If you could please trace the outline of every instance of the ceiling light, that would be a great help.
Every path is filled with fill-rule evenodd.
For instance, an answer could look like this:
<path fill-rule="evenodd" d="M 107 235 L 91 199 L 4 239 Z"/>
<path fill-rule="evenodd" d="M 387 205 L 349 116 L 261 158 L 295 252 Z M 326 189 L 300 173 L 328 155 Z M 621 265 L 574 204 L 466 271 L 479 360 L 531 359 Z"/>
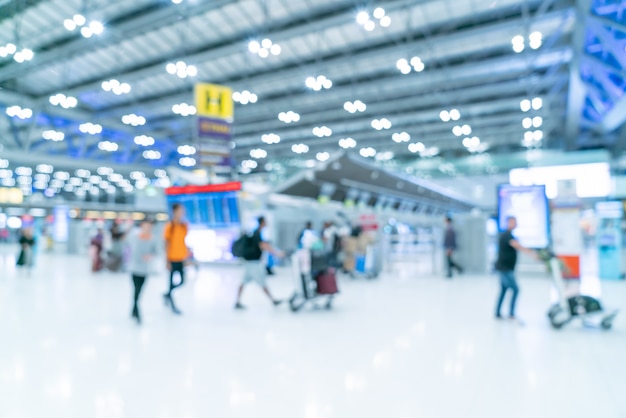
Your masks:
<path fill-rule="evenodd" d="M 69 19 L 65 19 L 64 22 L 64 27 L 69 31 L 74 31 L 77 27 L 77 25 L 73 20 Z"/>
<path fill-rule="evenodd" d="M 82 27 L 81 30 L 81 35 L 86 38 L 91 38 L 89 37 L 93 36 L 93 31 L 88 27 Z"/>
<path fill-rule="evenodd" d="M 47 131 L 43 131 L 42 136 L 43 139 L 55 142 L 59 142 L 64 140 L 65 136 L 63 132 L 56 131 L 52 130 L 45 130 Z"/>
<path fill-rule="evenodd" d="M 512 39 L 512 46 L 513 50 L 517 53 L 521 53 L 525 48 L 525 40 L 523 36 L 519 35 L 518 35 L 513 38 Z"/>
<path fill-rule="evenodd" d="M 234 101 L 243 105 L 246 105 L 250 103 L 255 104 L 258 100 L 258 96 L 255 94 L 247 90 L 244 90 L 240 92 L 234 92 L 232 96 L 233 100 Z"/>
<path fill-rule="evenodd" d="M 264 143 L 269 145 L 273 144 L 277 144 L 280 143 L 280 136 L 277 136 L 279 135 L 272 133 L 268 133 L 270 134 L 263 134 L 261 139 Z"/>
<path fill-rule="evenodd" d="M 84 123 L 80 125 L 79 124 L 79 128 L 80 132 L 93 135 L 99 134 L 101 133 L 103 129 L 101 125 L 97 124 L 88 123 Z"/>
<path fill-rule="evenodd" d="M 300 120 L 300 116 L 298 113 L 291 111 L 287 111 L 289 112 L 280 112 L 278 116 L 278 119 L 283 122 L 287 124 L 299 122 Z"/>
<path fill-rule="evenodd" d="M 6 159 L 0 159 L 0 168 L 8 168 L 9 166 L 9 161 Z"/>
<path fill-rule="evenodd" d="M 67 96 L 61 93 L 55 94 L 57 95 L 50 96 L 49 101 L 52 105 L 56 106 L 60 106 L 66 109 L 73 108 L 77 107 L 78 101 L 76 98 L 71 96 Z"/>
<path fill-rule="evenodd" d="M 381 118 L 383 119 L 374 119 L 371 123 L 372 128 L 376 129 L 377 130 L 390 129 L 392 126 L 391 122 L 387 119 L 385 118 Z"/>
<path fill-rule="evenodd" d="M 303 154 L 308 152 L 309 151 L 309 147 L 305 144 L 294 144 L 291 149 L 292 149 L 293 152 L 297 154 Z"/>
<path fill-rule="evenodd" d="M 541 116 L 537 116 L 532 119 L 532 126 L 536 128 L 538 128 L 542 126 L 543 122 L 543 118 Z"/>
<path fill-rule="evenodd" d="M 361 100 L 357 100 L 353 102 L 347 101 L 344 104 L 344 110 L 348 111 L 348 112 L 353 114 L 357 112 L 364 112 L 367 108 L 367 107 Z"/>
<path fill-rule="evenodd" d="M 415 153 L 419 153 L 424 152 L 426 148 L 424 144 L 420 142 L 416 142 L 418 143 L 413 143 L 409 144 L 408 148 L 410 152 Z"/>
<path fill-rule="evenodd" d="M 153 137 L 145 135 L 139 135 L 134 138 L 134 141 L 137 145 L 145 147 L 151 146 L 155 144 L 155 140 Z"/>
<path fill-rule="evenodd" d="M 53 171 L 53 166 L 48 164 L 40 164 L 36 166 L 36 168 L 37 172 L 45 174 L 51 174 Z"/>
<path fill-rule="evenodd" d="M 113 173 L 113 169 L 110 167 L 100 167 L 97 169 L 97 173 L 100 175 L 109 175 Z"/>
<path fill-rule="evenodd" d="M 455 126 L 452 130 L 453 134 L 458 137 L 462 136 L 463 134 L 463 130 L 461 126 Z"/>
<path fill-rule="evenodd" d="M 112 92 L 116 95 L 128 94 L 131 90 L 131 86 L 127 83 L 121 83 L 115 79 L 110 79 L 112 80 L 104 81 L 101 85 L 103 90 L 108 92 Z"/>
<path fill-rule="evenodd" d="M 266 151 L 262 149 L 252 149 L 250 152 L 250 156 L 253 158 L 258 159 L 262 159 L 267 157 L 267 151 Z"/>
<path fill-rule="evenodd" d="M 161 158 L 161 154 L 159 151 L 153 150 L 147 150 L 143 152 L 143 158 L 150 160 L 157 160 Z"/>
<path fill-rule="evenodd" d="M 196 161 L 194 158 L 190 157 L 184 157 L 179 159 L 179 164 L 184 167 L 192 167 L 196 165 Z"/>
<path fill-rule="evenodd" d="M 444 110 L 440 112 L 440 119 L 444 122 L 449 122 L 451 119 L 450 113 L 448 111 Z"/>
<path fill-rule="evenodd" d="M 86 19 L 83 15 L 79 14 L 75 14 L 72 19 L 74 19 L 73 20 L 77 26 L 82 26 L 86 23 Z"/>
<path fill-rule="evenodd" d="M 195 115 L 197 112 L 197 110 L 195 106 L 187 104 L 188 103 L 181 103 L 179 104 L 175 104 L 172 108 L 172 112 L 176 114 L 180 115 L 184 117 Z"/>
<path fill-rule="evenodd" d="M 408 60 L 403 58 L 398 60 L 396 64 L 397 69 L 401 71 L 401 73 L 406 75 L 410 73 L 412 70 L 416 72 L 421 72 L 425 69 L 425 65 L 420 57 L 415 56 Z"/>
<path fill-rule="evenodd" d="M 538 49 L 542 46 L 543 36 L 541 32 L 534 32 L 529 35 L 529 46 L 534 50 Z"/>
<path fill-rule="evenodd" d="M 379 22 L 382 27 L 389 27 L 391 24 L 391 18 L 388 16 L 383 16 L 385 17 L 381 18 Z"/>
<path fill-rule="evenodd" d="M 531 101 L 527 99 L 525 99 L 520 102 L 520 108 L 522 112 L 526 112 L 530 111 L 531 107 Z"/>
<path fill-rule="evenodd" d="M 319 91 L 323 89 L 328 89 L 332 88 L 333 82 L 324 75 L 320 75 L 316 77 L 308 77 L 305 81 L 305 85 L 310 89 L 315 91 Z"/>
<path fill-rule="evenodd" d="M 316 155 L 316 159 L 321 162 L 324 162 L 330 159 L 330 154 L 327 152 L 318 152 Z"/>
<path fill-rule="evenodd" d="M 110 152 L 114 152 L 118 150 L 119 148 L 118 144 L 115 143 L 110 141 L 102 141 L 98 143 L 98 148 L 103 151 Z"/>
<path fill-rule="evenodd" d="M 322 127 L 316 127 L 312 129 L 312 132 L 315 136 L 320 138 L 325 137 L 330 137 L 332 134 L 332 130 L 329 128 L 325 126 L 320 126 Z"/>
<path fill-rule="evenodd" d="M 544 136 L 544 134 L 542 130 L 537 130 L 533 132 L 533 140 L 538 141 L 539 141 L 543 140 Z"/>
<path fill-rule="evenodd" d="M 243 160 L 241 164 L 243 168 L 251 169 L 255 169 L 259 166 L 258 165 L 257 161 L 251 160 Z"/>
<path fill-rule="evenodd" d="M 182 155 L 186 156 L 190 156 L 196 154 L 196 148 L 190 145 L 183 145 L 178 147 L 177 152 Z"/>
<path fill-rule="evenodd" d="M 393 159 L 394 155 L 394 153 L 390 151 L 385 151 L 387 152 L 377 153 L 375 157 L 377 161 L 389 161 Z"/>
<path fill-rule="evenodd" d="M 339 140 L 339 146 L 344 149 L 355 148 L 357 145 L 357 141 L 352 138 L 343 138 Z"/>
<path fill-rule="evenodd" d="M 22 108 L 19 106 L 11 106 L 6 109 L 6 113 L 9 117 L 22 119 L 23 120 L 32 118 L 33 112 L 31 109 L 27 108 Z"/>
<path fill-rule="evenodd" d="M 358 24 L 363 25 L 368 21 L 369 21 L 370 17 L 368 13 L 364 11 L 362 11 L 358 13 L 356 17 L 356 20 Z"/>
<path fill-rule="evenodd" d="M 543 102 L 542 98 L 538 97 L 537 97 L 532 100 L 532 108 L 535 110 L 540 110 L 543 106 Z"/>
<path fill-rule="evenodd" d="M 411 137 L 410 136 L 407 132 L 402 132 L 398 133 L 394 133 L 392 136 L 392 140 L 397 143 L 406 142 L 410 141 Z"/>
<path fill-rule="evenodd" d="M 188 77 L 195 77 L 198 73 L 197 67 L 193 65 L 189 65 L 183 61 L 179 61 L 176 63 L 168 63 L 166 66 L 166 70 L 169 74 L 173 75 L 177 75 L 179 78 L 184 79 Z"/>
<path fill-rule="evenodd" d="M 359 152 L 361 156 L 366 158 L 375 157 L 377 153 L 375 149 L 371 147 L 367 147 L 366 148 L 362 148 Z"/>
<path fill-rule="evenodd" d="M 89 27 L 91 30 L 93 34 L 98 35 L 102 34 L 104 30 L 104 27 L 102 23 L 97 21 L 92 21 L 91 23 L 90 21 Z"/>
<path fill-rule="evenodd" d="M 255 54 L 262 58 L 267 58 L 271 54 L 276 56 L 281 54 L 282 50 L 281 46 L 275 43 L 269 38 L 265 38 L 260 42 L 256 40 L 253 40 L 248 43 L 248 51 L 253 54 Z"/>
<path fill-rule="evenodd" d="M 462 126 L 462 134 L 465 135 L 470 135 L 472 132 L 472 130 L 470 126 L 466 124 Z"/>
<path fill-rule="evenodd" d="M 146 120 L 144 117 L 136 115 L 137 114 L 127 114 L 129 115 L 124 115 L 121 119 L 123 123 L 127 125 L 138 126 L 142 126 L 146 124 Z"/>

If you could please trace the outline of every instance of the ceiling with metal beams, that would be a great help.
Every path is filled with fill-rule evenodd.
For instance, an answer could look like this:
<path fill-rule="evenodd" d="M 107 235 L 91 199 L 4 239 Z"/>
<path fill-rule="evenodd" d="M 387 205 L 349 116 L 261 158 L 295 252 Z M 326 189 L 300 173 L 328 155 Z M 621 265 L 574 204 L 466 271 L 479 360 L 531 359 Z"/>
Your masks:
<path fill-rule="evenodd" d="M 309 167 L 342 152 L 354 154 L 400 169 L 437 158 L 446 163 L 472 154 L 497 155 L 533 148 L 571 150 L 603 147 L 618 152 L 626 141 L 625 121 L 626 2 L 609 0 L 401 0 L 380 1 L 317 0 L 0 0 L 0 146 L 4 155 L 38 158 L 49 156 L 131 165 L 193 165 L 193 159 L 179 153 L 181 145 L 193 145 L 194 119 L 174 105 L 193 104 L 193 85 L 199 81 L 220 84 L 253 94 L 255 103 L 236 104 L 234 127 L 236 159 L 240 172 L 279 171 L 291 167 Z M 267 58 L 257 50 L 266 38 L 280 47 L 268 48 Z M 266 144 L 269 133 L 279 143 Z M 499 168 L 485 164 L 486 173 Z"/>

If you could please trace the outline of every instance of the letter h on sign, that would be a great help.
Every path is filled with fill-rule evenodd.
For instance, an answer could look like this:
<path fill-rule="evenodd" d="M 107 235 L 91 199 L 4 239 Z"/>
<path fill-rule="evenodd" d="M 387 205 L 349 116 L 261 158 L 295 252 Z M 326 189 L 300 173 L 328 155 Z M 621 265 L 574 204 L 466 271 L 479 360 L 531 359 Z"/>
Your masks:
<path fill-rule="evenodd" d="M 234 109 L 232 97 L 232 89 L 228 87 L 218 85 L 202 83 L 195 86 L 196 107 L 198 116 L 202 116 L 232 121 L 234 114 Z"/>

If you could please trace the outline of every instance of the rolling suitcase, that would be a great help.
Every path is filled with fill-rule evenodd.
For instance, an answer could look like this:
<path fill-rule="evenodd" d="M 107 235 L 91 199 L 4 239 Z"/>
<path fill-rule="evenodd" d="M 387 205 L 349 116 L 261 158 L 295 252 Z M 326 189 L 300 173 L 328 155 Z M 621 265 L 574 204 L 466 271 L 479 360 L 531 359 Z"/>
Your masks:
<path fill-rule="evenodd" d="M 338 288 L 336 276 L 334 268 L 329 268 L 324 272 L 320 274 L 316 277 L 317 287 L 317 294 L 322 295 L 333 295 L 339 292 Z"/>

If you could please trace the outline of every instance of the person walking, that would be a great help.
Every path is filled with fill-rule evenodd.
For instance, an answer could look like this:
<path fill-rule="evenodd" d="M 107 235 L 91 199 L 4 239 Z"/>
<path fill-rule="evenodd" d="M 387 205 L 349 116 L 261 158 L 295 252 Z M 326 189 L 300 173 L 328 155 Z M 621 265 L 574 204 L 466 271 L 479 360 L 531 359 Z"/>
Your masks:
<path fill-rule="evenodd" d="M 169 272 L 169 291 L 163 295 L 164 301 L 167 306 L 171 307 L 173 313 L 178 315 L 182 313 L 175 305 L 172 293 L 174 289 L 178 288 L 184 284 L 184 265 L 189 256 L 187 247 L 185 241 L 188 231 L 188 227 L 184 220 L 185 212 L 184 208 L 181 204 L 175 203 L 172 207 L 172 219 L 165 227 L 164 234 L 167 262 L 167 268 Z M 174 278 L 175 272 L 179 274 L 180 280 L 177 284 L 174 284 Z"/>
<path fill-rule="evenodd" d="M 263 216 L 258 219 L 258 225 L 251 237 L 247 238 L 243 252 L 244 264 L 244 274 L 243 279 L 238 291 L 237 300 L 234 308 L 242 311 L 245 307 L 241 302 L 244 289 L 249 284 L 255 282 L 260 286 L 271 301 L 274 306 L 280 305 L 282 301 L 274 298 L 266 284 L 267 277 L 267 273 L 265 269 L 265 264 L 262 260 L 264 252 L 271 253 L 275 256 L 279 257 L 283 255 L 274 249 L 270 243 L 263 240 L 262 231 L 266 226 L 266 221 Z"/>
<path fill-rule="evenodd" d="M 463 272 L 463 268 L 458 264 L 454 260 L 454 253 L 457 249 L 457 245 L 456 232 L 452 224 L 452 220 L 449 216 L 445 218 L 445 224 L 446 226 L 444 238 L 444 249 L 446 254 L 447 264 L 447 278 L 451 279 L 453 275 L 453 269 L 457 270 L 459 274 Z"/>
<path fill-rule="evenodd" d="M 519 293 L 519 287 L 516 280 L 515 273 L 515 268 L 517 263 L 518 251 L 523 251 L 534 257 L 537 257 L 535 252 L 522 246 L 513 235 L 513 231 L 517 226 L 517 221 L 515 217 L 507 217 L 507 230 L 499 237 L 499 248 L 496 269 L 499 272 L 501 288 L 496 307 L 495 317 L 502 320 L 501 311 L 502 305 L 506 294 L 509 289 L 512 293 L 509 314 L 509 319 L 516 319 L 516 315 L 515 311 L 517 298 Z"/>
<path fill-rule="evenodd" d="M 102 255 L 104 247 L 104 236 L 102 228 L 98 228 L 96 235 L 91 239 L 90 244 L 91 251 L 92 255 L 92 272 L 98 272 L 103 269 L 104 262 L 103 255 Z"/>
<path fill-rule="evenodd" d="M 141 317 L 138 304 L 141 292 L 147 277 L 151 270 L 151 262 L 157 253 L 157 242 L 153 235 L 153 220 L 145 219 L 141 222 L 139 231 L 130 236 L 130 245 L 131 251 L 129 264 L 134 290 L 134 295 L 132 313 L 132 317 L 136 320 L 137 324 L 141 324 Z"/>
<path fill-rule="evenodd" d="M 25 228 L 22 232 L 19 239 L 20 251 L 17 261 L 17 266 L 26 268 L 29 273 L 32 268 L 34 264 L 34 249 L 36 242 L 33 232 L 32 228 Z"/>

